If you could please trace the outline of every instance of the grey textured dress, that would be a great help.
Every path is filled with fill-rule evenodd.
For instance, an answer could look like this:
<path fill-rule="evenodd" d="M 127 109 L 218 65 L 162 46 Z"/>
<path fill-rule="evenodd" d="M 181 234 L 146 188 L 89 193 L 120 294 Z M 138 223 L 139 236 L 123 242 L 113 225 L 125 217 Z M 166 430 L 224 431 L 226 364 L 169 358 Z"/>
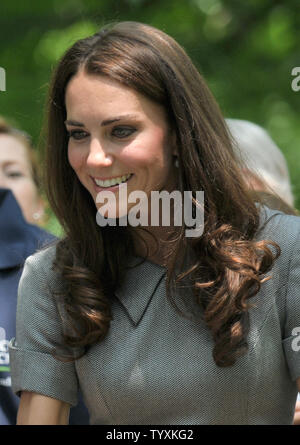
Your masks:
<path fill-rule="evenodd" d="M 266 209 L 262 222 L 267 216 L 270 220 L 257 239 L 272 239 L 280 244 L 282 251 L 272 270 L 272 279 L 264 283 L 260 291 L 252 300 L 256 305 L 250 311 L 250 330 L 248 338 L 249 351 L 231 367 L 221 368 L 214 363 L 212 356 L 213 342 L 209 331 L 200 319 L 187 319 L 177 313 L 166 297 L 165 286 L 165 269 L 148 261 L 129 270 L 124 283 L 111 298 L 113 315 L 110 330 L 104 341 L 92 346 L 84 356 L 73 363 L 64 363 L 52 357 L 51 353 L 59 343 L 62 330 L 61 309 L 53 293 L 61 284 L 57 275 L 50 267 L 55 253 L 55 246 L 39 252 L 27 259 L 19 287 L 16 339 L 12 339 L 10 346 L 13 390 L 17 393 L 24 390 L 37 392 L 76 405 L 79 386 L 90 413 L 90 424 L 194 425 L 199 424 L 291 424 L 297 395 L 296 379 L 300 376 L 300 218 L 286 215 Z"/>

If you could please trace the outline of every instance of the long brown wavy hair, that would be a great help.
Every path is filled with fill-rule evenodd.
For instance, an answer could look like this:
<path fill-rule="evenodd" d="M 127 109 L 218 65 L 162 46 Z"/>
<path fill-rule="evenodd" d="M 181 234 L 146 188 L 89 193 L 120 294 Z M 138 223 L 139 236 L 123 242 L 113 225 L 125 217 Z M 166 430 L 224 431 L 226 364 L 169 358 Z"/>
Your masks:
<path fill-rule="evenodd" d="M 203 190 L 205 199 L 205 222 L 203 235 L 197 238 L 186 238 L 184 223 L 173 249 L 167 276 L 167 293 L 172 300 L 171 285 L 189 277 L 197 301 L 203 311 L 203 317 L 214 339 L 213 357 L 218 366 L 231 366 L 247 349 L 249 299 L 257 293 L 280 252 L 279 246 L 270 241 L 256 241 L 255 236 L 259 227 L 259 208 L 247 190 L 234 154 L 231 138 L 218 106 L 201 76 L 181 46 L 163 32 L 148 25 L 132 22 L 121 22 L 104 28 L 93 36 L 77 41 L 62 57 L 54 74 L 50 90 L 47 119 L 45 178 L 47 194 L 50 204 L 65 232 L 65 236 L 57 245 L 54 265 L 61 275 L 64 288 L 60 292 L 70 329 L 65 331 L 63 344 L 83 354 L 89 346 L 102 340 L 108 332 L 112 317 L 110 299 L 116 288 L 125 277 L 128 255 L 134 255 L 133 227 L 99 227 L 96 223 L 96 207 L 91 195 L 82 185 L 68 162 L 67 153 L 68 137 L 64 122 L 66 118 L 65 92 L 68 82 L 82 68 L 86 74 L 106 76 L 144 95 L 165 108 L 171 126 L 176 133 L 179 165 L 179 190 Z M 194 263 L 186 267 L 181 260 L 190 249 L 193 253 Z M 180 275 L 175 273 L 180 265 Z"/>

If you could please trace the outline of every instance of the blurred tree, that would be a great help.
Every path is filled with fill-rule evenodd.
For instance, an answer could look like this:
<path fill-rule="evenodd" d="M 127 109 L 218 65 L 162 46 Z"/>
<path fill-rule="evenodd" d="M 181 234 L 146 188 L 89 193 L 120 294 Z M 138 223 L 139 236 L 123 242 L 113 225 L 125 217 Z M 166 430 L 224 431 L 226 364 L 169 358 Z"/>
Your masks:
<path fill-rule="evenodd" d="M 300 92 L 293 91 L 291 87 L 293 67 L 300 66 L 300 25 L 299 0 L 250 0 L 246 2 L 235 0 L 121 0 L 64 0 L 49 0 L 45 2 L 34 0 L 29 2 L 1 0 L 0 11 L 0 66 L 6 69 L 6 92 L 0 92 L 0 113 L 15 121 L 17 125 L 32 135 L 34 142 L 38 143 L 50 75 L 59 57 L 76 40 L 91 34 L 106 22 L 124 20 L 135 20 L 151 24 L 167 32 L 182 44 L 206 79 L 218 101 L 225 116 L 253 121 L 265 127 L 283 151 L 289 164 L 297 207 L 300 208 L 300 133 L 299 116 Z M 51 230 L 58 231 L 54 221 Z"/>

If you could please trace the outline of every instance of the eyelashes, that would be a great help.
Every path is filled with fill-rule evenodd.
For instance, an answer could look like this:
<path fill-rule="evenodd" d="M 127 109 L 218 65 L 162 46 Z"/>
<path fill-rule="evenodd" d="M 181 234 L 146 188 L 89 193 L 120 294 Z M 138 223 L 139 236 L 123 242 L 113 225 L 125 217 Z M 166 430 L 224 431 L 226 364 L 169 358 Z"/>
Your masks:
<path fill-rule="evenodd" d="M 136 130 L 135 128 L 131 127 L 122 126 L 118 126 L 113 129 L 111 134 L 116 137 L 120 138 L 120 139 L 128 137 L 133 134 Z"/>
<path fill-rule="evenodd" d="M 12 178 L 19 178 L 24 176 L 24 174 L 22 172 L 18 171 L 10 171 L 12 172 L 7 172 L 6 175 L 7 177 Z"/>
<path fill-rule="evenodd" d="M 69 130 L 71 131 L 67 131 L 68 137 L 76 140 L 81 140 L 88 136 L 88 133 L 85 132 L 81 130 Z"/>
<path fill-rule="evenodd" d="M 112 129 L 110 135 L 115 138 L 119 139 L 123 139 L 127 138 L 133 134 L 135 131 L 136 133 L 136 128 L 127 126 L 117 126 Z M 89 133 L 86 132 L 82 130 L 75 129 L 73 130 L 67 131 L 67 132 L 69 139 L 73 139 L 77 141 L 79 141 L 89 137 Z"/>

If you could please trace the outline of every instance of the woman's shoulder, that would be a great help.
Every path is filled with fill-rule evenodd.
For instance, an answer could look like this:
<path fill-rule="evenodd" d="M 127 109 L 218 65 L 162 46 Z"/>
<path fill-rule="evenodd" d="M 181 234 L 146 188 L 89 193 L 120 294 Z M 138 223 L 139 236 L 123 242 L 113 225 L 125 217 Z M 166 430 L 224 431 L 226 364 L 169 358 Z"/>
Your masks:
<path fill-rule="evenodd" d="M 31 255 L 25 260 L 24 267 L 21 279 L 25 276 L 31 275 L 32 278 L 38 280 L 45 280 L 49 282 L 55 282 L 59 281 L 58 275 L 53 266 L 56 256 L 56 252 L 58 240 L 54 240 L 41 248 Z"/>
<path fill-rule="evenodd" d="M 18 287 L 17 320 L 23 320 L 28 316 L 32 319 L 32 313 L 38 320 L 41 316 L 44 319 L 57 318 L 58 304 L 59 302 L 58 295 L 63 288 L 63 283 L 57 270 L 52 266 L 56 257 L 56 242 L 40 249 L 26 259 Z"/>
<path fill-rule="evenodd" d="M 289 282 L 292 273 L 300 276 L 300 216 L 289 215 L 277 210 L 273 210 L 265 206 L 260 209 L 260 227 L 256 237 L 257 242 L 262 240 L 275 242 L 280 247 L 280 254 L 272 268 L 274 278 L 270 285 L 282 287 Z M 273 244 L 268 244 L 272 251 L 273 251 Z"/>
<path fill-rule="evenodd" d="M 253 331 L 252 345 L 256 345 L 258 340 L 264 333 L 265 337 L 268 328 L 271 336 L 276 339 L 276 326 L 281 329 L 281 337 L 285 338 L 291 335 L 290 327 L 287 321 L 293 320 L 294 326 L 299 326 L 299 322 L 300 318 L 298 298 L 300 287 L 300 217 L 292 215 L 288 215 L 280 211 L 271 209 L 265 206 L 260 209 L 260 228 L 256 237 L 257 241 L 265 240 L 273 252 L 273 245 L 269 244 L 268 241 L 274 241 L 280 248 L 280 254 L 266 274 L 269 279 L 262 283 L 261 289 L 251 300 L 254 305 L 250 310 L 250 315 L 252 323 L 255 327 Z"/>
<path fill-rule="evenodd" d="M 52 264 L 55 258 L 56 254 L 57 240 L 53 240 L 51 243 L 47 243 L 47 244 L 40 248 L 26 259 L 26 263 L 28 263 L 40 265 L 40 267 L 49 266 Z"/>
<path fill-rule="evenodd" d="M 266 239 L 270 239 L 278 243 L 280 247 L 293 246 L 299 238 L 300 230 L 300 216 L 288 215 L 278 210 L 274 210 L 269 208 L 263 205 L 260 209 L 260 222 L 258 231 L 256 237 L 259 240 Z"/>
<path fill-rule="evenodd" d="M 294 298 L 294 295 L 299 295 L 300 281 L 299 282 L 300 272 L 300 216 L 288 215 L 280 211 L 271 209 L 265 207 L 261 209 L 260 229 L 256 240 L 274 241 L 280 248 L 280 254 L 273 265 L 271 275 L 273 279 L 266 282 L 266 290 L 268 290 L 268 296 L 272 295 L 276 296 L 277 303 L 282 308 L 286 299 Z M 280 292 L 274 292 L 275 289 L 280 290 Z M 272 245 L 268 246 L 273 250 Z"/>

